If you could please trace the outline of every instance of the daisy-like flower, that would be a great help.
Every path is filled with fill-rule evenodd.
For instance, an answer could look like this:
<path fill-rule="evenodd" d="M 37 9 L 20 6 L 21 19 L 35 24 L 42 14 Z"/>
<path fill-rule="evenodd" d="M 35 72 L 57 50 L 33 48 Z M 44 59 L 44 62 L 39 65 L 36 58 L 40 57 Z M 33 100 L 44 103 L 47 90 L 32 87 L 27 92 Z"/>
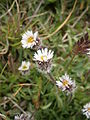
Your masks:
<path fill-rule="evenodd" d="M 61 77 L 58 78 L 61 80 L 57 81 L 56 80 L 56 85 L 63 91 L 67 92 L 67 94 L 72 93 L 73 93 L 76 87 L 75 81 L 72 81 L 70 77 L 68 77 L 70 76 L 65 73 L 66 74 Z"/>
<path fill-rule="evenodd" d="M 53 54 L 54 52 L 50 50 L 49 50 L 46 48 L 41 48 L 43 49 L 39 49 L 34 55 L 34 61 L 36 61 L 39 69 L 44 70 L 42 71 L 50 72 L 52 66 L 52 62 Z"/>
<path fill-rule="evenodd" d="M 31 114 L 26 114 L 28 115 L 22 114 L 20 115 L 16 115 L 14 118 L 14 120 L 30 120 L 30 118 Z"/>
<path fill-rule="evenodd" d="M 83 114 L 86 115 L 86 116 L 89 120 L 90 116 L 90 102 L 85 105 L 84 106 L 82 110 Z"/>
<path fill-rule="evenodd" d="M 38 31 L 33 34 L 33 32 L 32 31 L 29 31 L 25 32 L 22 36 L 22 41 L 21 39 L 22 47 L 25 48 L 32 48 L 38 44 L 39 44 L 40 40 L 38 37 Z"/>
<path fill-rule="evenodd" d="M 22 62 L 22 63 L 20 67 L 19 66 L 18 70 L 21 71 L 22 75 L 27 74 L 29 72 L 30 66 L 30 62 L 28 61 L 29 62 L 23 61 Z"/>

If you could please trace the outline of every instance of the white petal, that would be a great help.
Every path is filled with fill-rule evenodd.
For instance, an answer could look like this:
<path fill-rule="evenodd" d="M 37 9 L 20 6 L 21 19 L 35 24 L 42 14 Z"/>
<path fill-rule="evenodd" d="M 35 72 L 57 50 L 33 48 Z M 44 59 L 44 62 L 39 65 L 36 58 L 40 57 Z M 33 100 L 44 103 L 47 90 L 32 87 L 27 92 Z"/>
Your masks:
<path fill-rule="evenodd" d="M 46 47 L 44 51 L 46 52 L 44 54 L 47 56 L 48 49 Z"/>
<path fill-rule="evenodd" d="M 37 52 L 40 57 L 42 55 L 41 50 L 38 50 Z"/>
<path fill-rule="evenodd" d="M 56 81 L 56 85 L 60 87 L 62 86 L 62 83 L 60 81 Z"/>
<path fill-rule="evenodd" d="M 27 39 L 27 35 L 25 34 L 23 34 L 22 37 L 22 39 Z"/>
<path fill-rule="evenodd" d="M 34 40 L 36 40 L 38 36 L 38 32 L 37 30 L 34 34 Z"/>

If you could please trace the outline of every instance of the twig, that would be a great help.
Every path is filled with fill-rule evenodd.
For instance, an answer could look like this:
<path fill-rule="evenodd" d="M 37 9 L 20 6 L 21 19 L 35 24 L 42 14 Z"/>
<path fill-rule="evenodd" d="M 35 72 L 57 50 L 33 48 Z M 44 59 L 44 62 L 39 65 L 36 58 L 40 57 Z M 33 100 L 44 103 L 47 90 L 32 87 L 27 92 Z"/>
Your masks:
<path fill-rule="evenodd" d="M 31 18 L 39 17 L 49 13 L 47 10 L 46 12 L 45 12 L 35 15 L 25 18 L 24 21 L 25 21 Z"/>
<path fill-rule="evenodd" d="M 7 11 L 7 12 L 0 16 L 0 19 L 7 15 L 12 9 L 15 3 L 15 0 L 14 0 L 11 6 Z"/>
<path fill-rule="evenodd" d="M 13 85 L 16 86 L 20 86 L 19 89 L 13 94 L 14 98 L 19 92 L 22 88 L 24 86 L 33 86 L 31 85 L 36 86 L 35 84 L 25 83 L 21 83 L 23 84 Z"/>
<path fill-rule="evenodd" d="M 75 0 L 75 2 L 71 11 L 63 23 L 53 32 L 49 35 L 45 37 L 41 38 L 44 40 L 49 38 L 55 34 L 67 23 L 71 16 L 75 8 L 77 1 L 78 0 Z"/>
<path fill-rule="evenodd" d="M 67 37 L 68 33 L 66 32 L 63 37 L 62 40 L 62 41 Z"/>
<path fill-rule="evenodd" d="M 19 5 L 17 1 L 18 0 L 15 0 L 17 8 L 18 20 L 18 32 L 20 29 L 20 14 Z"/>
<path fill-rule="evenodd" d="M 22 86 L 13 94 L 14 98 L 22 88 Z"/>
<path fill-rule="evenodd" d="M 34 16 L 36 15 L 39 9 L 44 1 L 42 0 L 41 0 L 37 8 L 32 16 Z M 27 28 L 32 21 L 33 19 L 33 17 L 29 20 L 29 21 L 26 27 Z"/>
<path fill-rule="evenodd" d="M 50 21 L 51 17 L 51 14 L 47 19 L 44 24 L 45 25 Z"/>
<path fill-rule="evenodd" d="M 0 41 L 0 44 L 3 46 L 5 46 L 5 44 Z"/>
<path fill-rule="evenodd" d="M 9 48 L 9 44 L 8 40 L 6 40 L 7 44 L 7 47 L 5 44 L 4 47 L 2 50 L 0 50 L 1 51 L 0 54 L 1 55 L 6 54 L 7 53 Z M 3 44 L 2 43 L 2 45 L 3 45 Z"/>
<path fill-rule="evenodd" d="M 71 27 L 74 28 L 76 25 L 80 20 L 83 16 L 88 10 L 88 5 L 87 7 L 78 18 Z"/>
<path fill-rule="evenodd" d="M 10 100 L 6 100 L 6 101 L 0 104 L 0 106 L 2 106 L 8 103 Z"/>
<path fill-rule="evenodd" d="M 18 104 L 9 97 L 8 98 L 19 110 L 26 115 L 28 114 L 18 105 Z"/>
<path fill-rule="evenodd" d="M 5 120 L 6 120 L 6 116 L 5 115 L 0 113 L 0 116 Z M 1 119 L 0 118 L 0 120 L 1 120 Z"/>
<path fill-rule="evenodd" d="M 22 84 L 14 85 L 15 86 L 38 86 L 36 84 L 24 83 L 20 83 Z"/>
<path fill-rule="evenodd" d="M 74 28 L 76 25 L 84 15 L 88 10 L 89 7 L 87 5 L 87 7 L 78 18 L 71 27 Z M 62 39 L 63 40 L 67 37 L 68 33 L 65 33 L 65 34 Z"/>

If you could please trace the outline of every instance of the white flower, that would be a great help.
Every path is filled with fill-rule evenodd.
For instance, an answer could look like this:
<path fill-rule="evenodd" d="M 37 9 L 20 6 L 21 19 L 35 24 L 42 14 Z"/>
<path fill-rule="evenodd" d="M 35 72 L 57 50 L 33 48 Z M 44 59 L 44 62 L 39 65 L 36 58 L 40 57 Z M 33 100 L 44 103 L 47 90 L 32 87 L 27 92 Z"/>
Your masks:
<path fill-rule="evenodd" d="M 22 114 L 20 115 L 16 115 L 14 118 L 14 120 L 30 120 L 30 118 L 31 114 L 26 114 L 28 115 Z"/>
<path fill-rule="evenodd" d="M 22 62 L 21 66 L 18 68 L 19 72 L 20 70 L 23 75 L 24 73 L 29 71 L 30 67 L 30 62 L 28 61 L 29 62 L 23 61 Z"/>
<path fill-rule="evenodd" d="M 56 85 L 63 91 L 69 92 L 67 94 L 71 92 L 74 92 L 75 88 L 76 88 L 75 81 L 72 81 L 70 77 L 68 77 L 70 76 L 65 73 L 66 74 L 61 77 L 58 78 L 61 80 L 57 81 L 56 80 Z"/>
<path fill-rule="evenodd" d="M 22 35 L 22 41 L 21 39 L 22 47 L 25 48 L 31 48 L 37 44 L 38 42 L 37 37 L 38 39 L 38 32 L 35 32 L 34 35 L 32 31 L 28 31 L 26 32 Z"/>
<path fill-rule="evenodd" d="M 90 102 L 85 105 L 84 106 L 82 110 L 83 114 L 86 115 L 86 116 L 89 120 L 90 116 Z"/>
<path fill-rule="evenodd" d="M 34 59 L 35 61 L 46 62 L 51 59 L 52 59 L 53 55 L 54 52 L 50 50 L 48 52 L 48 49 L 46 48 L 43 49 L 42 47 L 42 49 L 37 51 L 38 52 L 34 54 Z"/>
<path fill-rule="evenodd" d="M 53 54 L 54 52 L 50 50 L 49 50 L 46 48 L 41 48 L 43 49 L 39 49 L 34 55 L 34 61 L 38 62 L 37 63 L 37 67 L 38 65 L 39 70 L 43 71 L 47 73 L 48 71 L 49 73 L 52 67 L 52 62 Z"/>

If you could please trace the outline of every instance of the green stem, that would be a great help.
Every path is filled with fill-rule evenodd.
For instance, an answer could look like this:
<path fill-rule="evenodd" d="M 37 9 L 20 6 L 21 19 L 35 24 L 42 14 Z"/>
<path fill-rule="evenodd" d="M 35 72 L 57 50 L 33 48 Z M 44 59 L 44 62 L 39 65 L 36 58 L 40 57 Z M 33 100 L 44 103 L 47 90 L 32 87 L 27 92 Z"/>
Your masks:
<path fill-rule="evenodd" d="M 76 55 L 74 54 L 69 62 L 66 67 L 67 71 L 70 66 Z"/>
<path fill-rule="evenodd" d="M 0 74 L 1 77 L 8 64 L 8 61 L 3 68 Z"/>
<path fill-rule="evenodd" d="M 51 82 L 54 84 L 56 84 L 56 81 L 50 73 L 47 73 L 49 77 Z"/>

